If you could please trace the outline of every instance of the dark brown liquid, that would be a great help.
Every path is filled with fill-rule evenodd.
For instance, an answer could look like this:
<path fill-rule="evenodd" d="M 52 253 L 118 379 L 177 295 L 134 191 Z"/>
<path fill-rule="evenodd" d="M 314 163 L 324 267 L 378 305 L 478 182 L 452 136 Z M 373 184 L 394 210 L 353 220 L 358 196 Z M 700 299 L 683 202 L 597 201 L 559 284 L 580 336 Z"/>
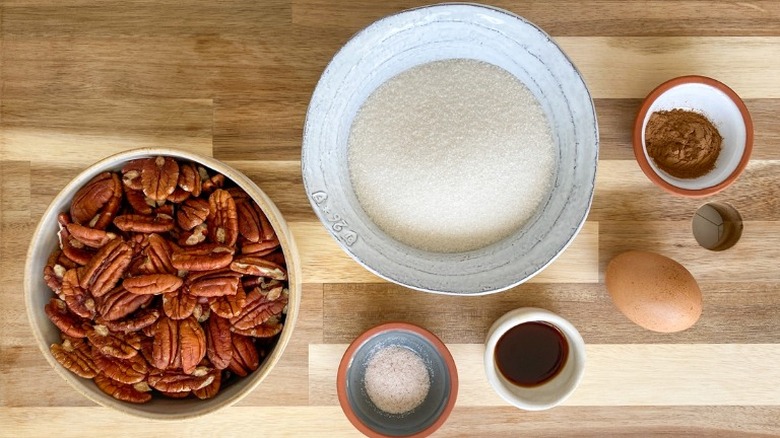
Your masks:
<path fill-rule="evenodd" d="M 567 360 L 568 352 L 568 344 L 564 334 L 557 328 L 547 323 L 535 321 L 521 324 L 514 327 L 505 333 L 497 342 L 495 352 L 495 358 L 497 366 L 502 375 L 511 382 L 521 387 L 533 387 L 547 382 L 558 374 Z"/>

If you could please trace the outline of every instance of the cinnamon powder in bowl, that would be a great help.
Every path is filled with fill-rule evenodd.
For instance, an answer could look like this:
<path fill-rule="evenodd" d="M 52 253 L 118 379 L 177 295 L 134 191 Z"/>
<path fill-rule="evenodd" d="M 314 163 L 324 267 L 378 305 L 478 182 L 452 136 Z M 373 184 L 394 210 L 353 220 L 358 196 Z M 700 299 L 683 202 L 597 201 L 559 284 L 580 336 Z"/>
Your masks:
<path fill-rule="evenodd" d="M 697 178 L 705 175 L 713 169 L 721 149 L 722 137 L 715 126 L 703 115 L 696 112 L 679 109 L 655 112 L 651 115 L 646 128 L 645 137 L 647 152 L 659 168 L 675 177 L 684 179 Z"/>
<path fill-rule="evenodd" d="M 640 168 L 653 183 L 674 194 L 691 197 L 704 197 L 722 191 L 736 180 L 746 167 L 752 150 L 753 138 L 753 125 L 748 109 L 738 95 L 726 85 L 714 79 L 702 76 L 683 76 L 668 81 L 660 85 L 645 98 L 635 120 L 633 138 L 634 153 Z"/>

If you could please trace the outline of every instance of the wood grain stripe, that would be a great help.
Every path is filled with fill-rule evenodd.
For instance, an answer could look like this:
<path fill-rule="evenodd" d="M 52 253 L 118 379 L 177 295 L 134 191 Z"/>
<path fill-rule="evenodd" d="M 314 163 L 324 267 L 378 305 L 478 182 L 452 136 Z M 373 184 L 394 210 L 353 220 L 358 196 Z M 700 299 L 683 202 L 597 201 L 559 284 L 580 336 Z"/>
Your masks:
<path fill-rule="evenodd" d="M 98 40 L 76 35 L 66 40 L 56 36 L 37 38 L 9 38 L 4 40 L 4 98 L 31 98 L 46 90 L 45 96 L 62 98 L 113 97 L 212 98 L 216 97 L 267 98 L 281 99 L 310 93 L 330 59 L 351 35 L 350 31 L 337 32 L 293 26 L 289 29 L 249 40 L 233 37 L 207 41 L 204 49 L 196 35 L 174 41 L 151 38 L 117 38 Z M 744 99 L 765 98 L 780 98 L 780 84 L 776 79 L 776 72 L 780 70 L 780 37 L 692 37 L 560 37 L 556 40 L 581 72 L 593 98 L 642 98 L 657 85 L 673 77 L 690 74 L 700 74 L 714 77 L 729 85 Z M 317 50 L 310 50 L 311 39 L 318 39 Z M 260 50 L 268 44 L 274 44 L 274 51 Z M 239 95 L 224 90 L 243 90 Z"/>
<path fill-rule="evenodd" d="M 342 250 L 320 223 L 298 222 L 289 224 L 301 253 L 303 272 L 303 281 L 311 283 L 374 283 L 383 281 L 355 261 Z M 597 258 L 598 250 L 598 223 L 587 222 L 579 234 L 563 254 L 546 269 L 530 280 L 531 282 L 550 283 L 584 282 L 598 282 Z"/>
<path fill-rule="evenodd" d="M 780 283 L 722 283 L 700 282 L 703 298 L 703 311 L 700 320 L 691 328 L 682 332 L 667 334 L 648 331 L 634 324 L 615 308 L 603 284 L 561 284 L 527 283 L 502 293 L 481 297 L 451 297 L 415 292 L 393 284 L 329 284 L 324 286 L 324 339 L 326 343 L 347 343 L 372 326 L 387 321 L 406 321 L 426 327 L 448 343 L 482 343 L 491 324 L 506 312 L 519 307 L 541 307 L 552 311 L 568 319 L 580 332 L 588 344 L 715 344 L 754 344 L 777 343 L 777 335 L 780 331 Z"/>
<path fill-rule="evenodd" d="M 586 371 L 580 386 L 564 404 L 568 406 L 660 406 L 703 405 L 715 406 L 749 404 L 768 406 L 780 406 L 780 394 L 773 385 L 766 383 L 780 380 L 780 369 L 774 365 L 780 358 L 780 344 L 708 344 L 674 345 L 655 344 L 651 345 L 588 345 Z M 456 406 L 501 406 L 508 405 L 494 391 L 485 377 L 483 362 L 483 344 L 449 344 L 449 348 L 458 367 L 459 391 Z M 335 386 L 336 370 L 347 345 L 309 345 L 310 375 L 313 391 L 311 396 L 313 404 L 332 405 L 338 404 Z"/>
<path fill-rule="evenodd" d="M 704 7 L 700 1 L 649 1 L 637 2 L 614 0 L 605 0 L 585 2 L 573 0 L 557 0 L 553 1 L 537 0 L 519 2 L 508 0 L 499 0 L 489 3 L 494 6 L 504 8 L 533 22 L 553 35 L 579 36 L 598 35 L 620 36 L 681 35 L 780 35 L 780 5 L 771 1 L 730 2 L 713 2 Z M 422 0 L 405 0 L 398 2 L 377 2 L 369 0 L 352 1 L 347 3 L 324 0 L 293 0 L 293 23 L 309 26 L 346 28 L 355 31 L 382 17 L 409 8 L 430 3 Z"/>
<path fill-rule="evenodd" d="M 774 435 L 777 430 L 777 420 L 780 408 L 773 406 L 744 407 L 740 406 L 720 406 L 706 407 L 692 406 L 586 407 L 563 406 L 543 412 L 524 412 L 511 407 L 490 408 L 457 406 L 436 436 L 452 437 L 515 437 L 519 435 L 556 438 L 563 437 L 648 437 L 675 436 L 716 438 L 723 437 L 752 437 Z M 100 407 L 36 408 L 7 408 L 0 412 L 0 421 L 13 436 L 50 436 L 52 423 L 67 425 L 56 432 L 58 437 L 109 436 L 120 438 L 135 438 L 140 435 L 174 435 L 189 434 L 220 437 L 249 436 L 257 435 L 287 437 L 315 436 L 320 437 L 363 437 L 350 424 L 338 406 L 268 407 L 261 409 L 251 406 L 238 406 L 224 409 L 218 413 L 197 419 L 174 422 L 144 421 L 132 418 L 132 427 L 127 427 L 129 418 Z M 497 430 L 496 425 L 504 426 Z"/>

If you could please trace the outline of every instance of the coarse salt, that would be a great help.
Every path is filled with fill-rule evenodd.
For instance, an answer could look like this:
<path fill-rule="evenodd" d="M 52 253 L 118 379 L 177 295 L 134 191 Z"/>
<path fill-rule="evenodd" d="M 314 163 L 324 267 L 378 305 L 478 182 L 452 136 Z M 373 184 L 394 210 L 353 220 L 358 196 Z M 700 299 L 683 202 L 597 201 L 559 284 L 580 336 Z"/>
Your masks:
<path fill-rule="evenodd" d="M 529 89 L 510 73 L 492 64 L 466 59 L 452 59 L 424 64 L 405 71 L 385 82 L 370 95 L 353 121 L 348 142 L 348 159 L 351 182 L 358 200 L 369 217 L 390 236 L 410 246 L 434 252 L 460 252 L 478 249 L 507 237 L 522 227 L 534 214 L 550 193 L 555 167 L 555 148 L 549 124 L 539 103 Z"/>
<path fill-rule="evenodd" d="M 364 386 L 367 394 L 377 408 L 389 414 L 403 414 L 416 408 L 425 400 L 430 388 L 430 377 L 426 366 L 422 359 L 416 352 L 400 346 L 388 346 L 379 350 L 372 356 L 367 365 L 364 378 Z"/>

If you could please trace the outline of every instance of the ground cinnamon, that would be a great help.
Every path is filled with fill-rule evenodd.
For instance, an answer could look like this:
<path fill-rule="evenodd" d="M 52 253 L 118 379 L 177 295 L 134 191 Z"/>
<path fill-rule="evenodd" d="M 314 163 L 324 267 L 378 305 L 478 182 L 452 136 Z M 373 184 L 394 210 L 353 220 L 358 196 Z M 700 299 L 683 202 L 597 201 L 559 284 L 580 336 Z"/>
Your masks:
<path fill-rule="evenodd" d="M 703 176 L 713 169 L 721 149 L 722 138 L 716 127 L 704 116 L 696 112 L 679 109 L 674 109 L 670 111 L 661 111 L 653 113 L 648 122 L 645 132 L 645 141 L 647 152 L 659 168 L 674 177 L 688 179 Z"/>

